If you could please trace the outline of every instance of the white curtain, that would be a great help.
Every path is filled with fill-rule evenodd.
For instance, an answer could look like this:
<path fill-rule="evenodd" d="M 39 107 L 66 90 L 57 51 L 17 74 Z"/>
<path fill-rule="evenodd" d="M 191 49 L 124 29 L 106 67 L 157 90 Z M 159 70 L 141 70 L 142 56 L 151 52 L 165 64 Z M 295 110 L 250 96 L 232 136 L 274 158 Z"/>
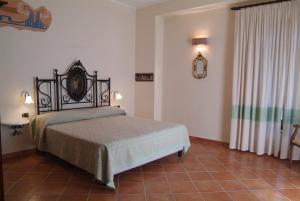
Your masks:
<path fill-rule="evenodd" d="M 243 9 L 236 11 L 234 59 L 233 76 L 233 94 L 230 148 L 246 151 L 255 152 L 260 155 L 265 154 L 280 156 L 280 158 L 287 158 L 289 140 L 292 130 L 293 123 L 300 123 L 300 89 L 299 68 L 298 57 L 300 57 L 299 45 L 300 41 L 300 0 L 295 1 L 277 3 Z"/>

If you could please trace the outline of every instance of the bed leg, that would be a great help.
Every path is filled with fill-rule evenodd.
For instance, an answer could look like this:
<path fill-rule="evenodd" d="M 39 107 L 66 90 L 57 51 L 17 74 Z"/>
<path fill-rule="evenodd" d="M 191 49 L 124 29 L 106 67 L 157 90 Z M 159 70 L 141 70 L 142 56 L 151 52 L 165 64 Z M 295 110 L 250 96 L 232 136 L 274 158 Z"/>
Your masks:
<path fill-rule="evenodd" d="M 182 151 L 184 150 L 180 150 L 179 152 L 178 150 L 178 157 L 182 158 L 180 157 L 182 157 L 184 152 Z"/>

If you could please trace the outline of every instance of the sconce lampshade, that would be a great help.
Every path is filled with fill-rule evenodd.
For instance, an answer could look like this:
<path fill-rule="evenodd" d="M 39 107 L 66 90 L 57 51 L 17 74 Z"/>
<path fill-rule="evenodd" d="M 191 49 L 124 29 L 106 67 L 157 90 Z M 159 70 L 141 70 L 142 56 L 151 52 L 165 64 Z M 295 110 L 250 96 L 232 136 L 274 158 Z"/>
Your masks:
<path fill-rule="evenodd" d="M 117 100 L 121 100 L 123 98 L 121 94 L 117 91 L 115 91 L 113 92 L 114 96 L 114 99 Z"/>
<path fill-rule="evenodd" d="M 192 45 L 207 45 L 207 38 L 195 38 L 193 39 L 192 40 Z"/>
<path fill-rule="evenodd" d="M 119 93 L 117 93 L 116 96 L 116 100 L 121 100 L 123 98 L 121 94 Z"/>
<path fill-rule="evenodd" d="M 30 104 L 34 103 L 34 102 L 32 98 L 27 91 L 25 94 L 25 104 Z"/>

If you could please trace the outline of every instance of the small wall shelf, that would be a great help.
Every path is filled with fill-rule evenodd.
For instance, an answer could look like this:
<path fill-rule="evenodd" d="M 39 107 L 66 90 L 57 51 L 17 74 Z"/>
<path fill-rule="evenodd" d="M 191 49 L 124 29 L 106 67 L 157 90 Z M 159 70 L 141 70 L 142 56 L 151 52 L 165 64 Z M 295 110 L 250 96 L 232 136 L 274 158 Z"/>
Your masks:
<path fill-rule="evenodd" d="M 15 120 L 5 120 L 2 122 L 1 123 L 2 127 L 3 126 L 9 127 L 8 128 L 13 130 L 12 136 L 13 135 L 14 136 L 22 134 L 22 128 L 27 125 L 29 124 L 29 119 L 25 118 L 21 119 Z"/>

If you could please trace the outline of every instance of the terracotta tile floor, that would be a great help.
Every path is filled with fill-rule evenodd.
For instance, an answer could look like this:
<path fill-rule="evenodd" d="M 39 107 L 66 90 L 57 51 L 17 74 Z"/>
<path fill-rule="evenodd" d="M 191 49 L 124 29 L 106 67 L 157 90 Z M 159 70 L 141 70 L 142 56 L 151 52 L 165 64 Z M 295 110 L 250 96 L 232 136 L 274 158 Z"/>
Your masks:
<path fill-rule="evenodd" d="M 93 176 L 54 157 L 46 154 L 36 153 L 18 158 L 6 160 L 4 166 L 5 192 L 6 201 L 224 201 L 269 201 L 300 200 L 300 163 L 295 163 L 292 170 L 288 168 L 288 161 L 266 156 L 258 156 L 254 154 L 229 150 L 226 145 L 204 141 L 192 138 L 192 146 L 188 153 L 181 160 L 175 154 L 115 176 L 115 181 L 117 188 L 116 192 L 111 191 L 94 180 Z"/>

